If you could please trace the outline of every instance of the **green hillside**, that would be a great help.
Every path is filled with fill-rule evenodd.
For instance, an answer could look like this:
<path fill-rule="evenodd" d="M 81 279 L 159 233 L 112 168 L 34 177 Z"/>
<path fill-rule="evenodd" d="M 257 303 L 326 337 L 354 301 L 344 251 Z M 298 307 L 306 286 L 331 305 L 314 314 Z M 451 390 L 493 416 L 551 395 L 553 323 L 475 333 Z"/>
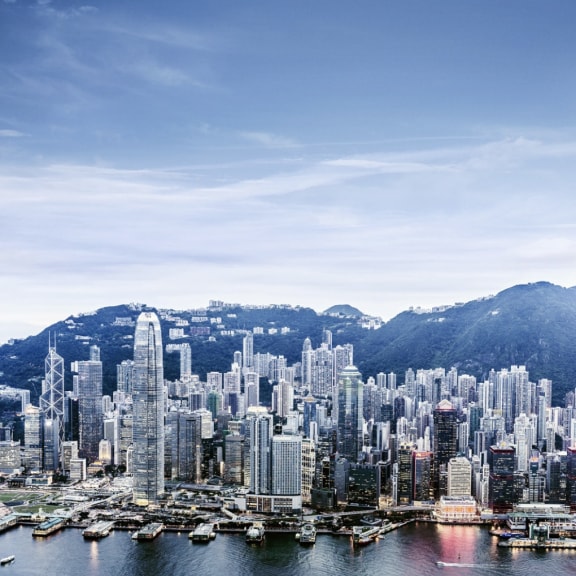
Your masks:
<path fill-rule="evenodd" d="M 354 344 L 354 361 L 366 378 L 381 372 L 396 372 L 401 384 L 406 368 L 454 368 L 483 380 L 491 369 L 498 370 L 517 364 L 526 366 L 533 381 L 543 378 L 552 378 L 555 404 L 562 404 L 565 394 L 575 388 L 576 347 L 573 343 L 576 332 L 576 288 L 564 288 L 544 282 L 512 287 L 494 296 L 432 311 L 405 311 L 375 330 L 363 329 L 352 306 L 335 306 L 321 315 L 309 308 L 282 306 L 243 307 L 238 305 L 187 311 L 161 310 L 164 344 L 186 342 L 192 346 L 193 371 L 203 379 L 207 371 L 229 371 L 234 351 L 242 349 L 242 338 L 247 330 L 255 331 L 254 351 L 285 356 L 289 364 L 300 361 L 303 340 L 310 336 L 313 347 L 319 347 L 324 329 L 332 330 L 334 345 L 349 343 Z M 40 391 L 49 339 L 56 338 L 58 351 L 65 359 L 68 376 L 70 361 L 87 359 L 90 344 L 100 345 L 104 371 L 104 391 L 110 395 L 116 384 L 116 364 L 132 357 L 133 324 L 143 306 L 121 305 L 104 308 L 92 313 L 71 317 L 45 329 L 40 334 L 0 347 L 0 384 L 30 389 L 34 399 Z M 179 366 L 177 354 L 165 354 L 165 374 L 167 379 L 177 379 Z M 170 333 L 180 326 L 184 337 Z"/>

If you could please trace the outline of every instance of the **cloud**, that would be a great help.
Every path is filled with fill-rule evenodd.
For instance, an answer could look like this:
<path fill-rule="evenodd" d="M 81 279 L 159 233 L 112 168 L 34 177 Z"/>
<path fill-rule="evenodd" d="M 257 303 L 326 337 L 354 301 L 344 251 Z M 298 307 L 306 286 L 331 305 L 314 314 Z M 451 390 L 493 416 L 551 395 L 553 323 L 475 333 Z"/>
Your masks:
<path fill-rule="evenodd" d="M 214 49 L 215 45 L 214 39 L 204 34 L 196 33 L 187 28 L 181 28 L 174 26 L 155 24 L 154 28 L 149 28 L 140 23 L 132 23 L 131 27 L 126 27 L 116 24 L 108 24 L 102 27 L 108 33 L 149 43 L 161 44 L 174 47 L 191 49 L 203 51 L 207 50 Z"/>
<path fill-rule="evenodd" d="M 325 159 L 305 158 L 295 164 L 260 165 L 251 158 L 245 165 L 221 164 L 189 166 L 179 169 L 120 169 L 110 166 L 62 165 L 2 168 L 0 182 L 0 239 L 4 289 L 13 294 L 27 293 L 32 298 L 65 308 L 74 290 L 83 300 L 74 300 L 74 310 L 133 300 L 176 307 L 220 296 L 251 303 L 284 301 L 323 309 L 328 306 L 326 287 L 337 290 L 338 299 L 387 317 L 411 305 L 432 305 L 489 294 L 518 282 L 546 279 L 569 285 L 576 237 L 573 196 L 567 194 L 573 162 L 567 162 L 560 174 L 541 169 L 549 161 L 571 159 L 576 149 L 568 143 L 542 142 L 532 144 L 506 140 L 489 145 L 396 152 Z M 505 156 L 511 161 L 491 163 Z M 219 181 L 224 172 L 228 183 Z M 548 199 L 541 203 L 543 189 Z M 425 300 L 421 286 L 427 286 Z"/>
<path fill-rule="evenodd" d="M 0 129 L 0 137 L 9 138 L 14 138 L 23 137 L 24 133 L 21 132 L 16 130 L 10 129 Z"/>
<path fill-rule="evenodd" d="M 77 17 L 98 12 L 98 8 L 91 5 L 83 5 L 78 7 L 63 9 L 59 9 L 54 7 L 52 0 L 37 0 L 37 6 L 36 10 L 37 14 L 62 21 L 77 18 Z"/>
<path fill-rule="evenodd" d="M 293 147 L 297 146 L 297 142 L 295 140 L 282 136 L 266 132 L 253 132 L 250 131 L 246 132 L 240 132 L 240 137 L 246 140 L 263 146 L 269 148 L 280 148 Z"/>
<path fill-rule="evenodd" d="M 191 77 L 187 73 L 180 69 L 160 64 L 150 60 L 146 61 L 142 60 L 131 65 L 127 64 L 125 68 L 126 71 L 150 83 L 171 87 L 181 86 L 187 84 L 194 84 L 198 86 L 201 84 L 192 81 Z"/>

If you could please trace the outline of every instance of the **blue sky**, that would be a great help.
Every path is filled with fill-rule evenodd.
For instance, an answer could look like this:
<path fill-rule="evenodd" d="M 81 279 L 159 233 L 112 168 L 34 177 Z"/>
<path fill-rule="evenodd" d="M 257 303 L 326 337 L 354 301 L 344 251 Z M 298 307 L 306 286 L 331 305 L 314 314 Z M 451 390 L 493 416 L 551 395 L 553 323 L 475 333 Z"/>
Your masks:
<path fill-rule="evenodd" d="M 202 307 L 212 298 L 248 304 L 288 303 L 322 310 L 343 302 L 387 319 L 411 306 L 428 307 L 485 296 L 519 283 L 545 280 L 564 286 L 576 285 L 575 175 L 576 159 L 576 4 L 571 0 L 436 0 L 291 1 L 173 0 L 169 2 L 0 0 L 0 340 L 29 335 L 71 314 L 134 301 L 160 307 Z"/>

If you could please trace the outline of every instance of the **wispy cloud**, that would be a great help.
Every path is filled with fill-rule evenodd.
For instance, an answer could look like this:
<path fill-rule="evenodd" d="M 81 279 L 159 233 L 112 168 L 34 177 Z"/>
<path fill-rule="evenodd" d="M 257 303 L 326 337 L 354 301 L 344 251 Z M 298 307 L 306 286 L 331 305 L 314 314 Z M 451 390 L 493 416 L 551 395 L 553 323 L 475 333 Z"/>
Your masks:
<path fill-rule="evenodd" d="M 16 138 L 23 137 L 25 134 L 19 131 L 11 129 L 0 129 L 0 137 L 9 138 Z"/>
<path fill-rule="evenodd" d="M 150 43 L 161 44 L 169 46 L 204 51 L 214 49 L 216 45 L 214 39 L 205 34 L 198 33 L 188 28 L 181 28 L 163 23 L 155 24 L 155 27 L 148 27 L 141 23 L 134 23 L 129 27 L 114 23 L 108 23 L 103 25 L 103 29 L 108 33 Z"/>
<path fill-rule="evenodd" d="M 184 305 L 190 294 L 181 287 L 198 286 L 197 278 L 210 277 L 210 287 L 202 288 L 207 298 L 217 296 L 214 286 L 227 287 L 231 299 L 253 302 L 273 299 L 326 308 L 326 285 L 338 286 L 339 300 L 360 304 L 369 312 L 385 315 L 380 295 L 393 276 L 396 289 L 402 285 L 415 306 L 444 303 L 437 275 L 453 275 L 455 283 L 479 295 L 522 281 L 565 278 L 570 270 L 576 239 L 572 210 L 562 209 L 564 190 L 539 166 L 549 158 L 571 158 L 576 148 L 568 142 L 531 144 L 505 141 L 460 149 L 434 149 L 301 161 L 290 169 L 280 161 L 275 170 L 266 165 L 267 176 L 259 176 L 260 165 L 249 161 L 250 176 L 228 177 L 228 184 L 219 183 L 216 166 L 133 170 L 102 166 L 55 165 L 30 169 L 4 167 L 0 176 L 0 262 L 5 286 L 54 286 L 54 299 L 64 276 L 67 288 L 81 285 L 83 297 L 111 302 L 163 298 L 167 305 Z M 426 281 L 432 301 L 421 301 L 415 287 Z M 271 283 L 269 277 L 295 277 L 287 286 Z M 507 162 L 492 164 L 489 158 L 512 157 L 515 170 Z M 386 306 L 403 306 L 400 292 L 395 300 Z M 543 186 L 548 200 L 541 204 Z M 505 193 L 499 181 L 507 179 Z M 178 279 L 166 286 L 166 278 Z"/>
<path fill-rule="evenodd" d="M 268 148 L 290 148 L 298 145 L 296 141 L 288 137 L 266 132 L 260 132 L 246 131 L 239 134 L 243 139 Z"/>

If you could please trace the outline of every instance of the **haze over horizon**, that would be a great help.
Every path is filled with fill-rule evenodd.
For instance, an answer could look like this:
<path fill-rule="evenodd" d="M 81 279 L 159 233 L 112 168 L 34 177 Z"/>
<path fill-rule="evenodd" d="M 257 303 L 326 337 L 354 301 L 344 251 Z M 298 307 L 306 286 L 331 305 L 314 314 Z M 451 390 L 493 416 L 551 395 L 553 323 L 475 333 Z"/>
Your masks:
<path fill-rule="evenodd" d="M 576 285 L 576 199 L 573 188 L 576 154 L 576 38 L 573 33 L 576 5 L 571 0 L 464 3 L 458 0 L 365 1 L 360 7 L 344 0 L 288 3 L 174 0 L 168 8 L 152 2 L 45 0 L 0 0 L 0 271 L 0 342 L 30 335 L 70 315 L 120 303 L 143 302 L 161 308 L 202 308 L 212 299 L 249 304 L 293 304 L 320 310 L 344 303 L 386 320 L 411 307 L 433 307 L 495 294 L 517 284 L 544 281 L 567 287 Z"/>

